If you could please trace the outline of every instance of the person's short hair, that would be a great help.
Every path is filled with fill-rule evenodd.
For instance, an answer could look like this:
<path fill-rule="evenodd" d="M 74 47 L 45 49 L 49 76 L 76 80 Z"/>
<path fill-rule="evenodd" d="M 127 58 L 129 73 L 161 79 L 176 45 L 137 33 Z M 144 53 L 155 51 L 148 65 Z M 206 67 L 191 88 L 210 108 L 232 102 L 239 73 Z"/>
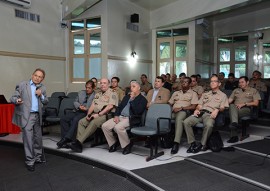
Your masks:
<path fill-rule="evenodd" d="M 192 81 L 191 77 L 186 77 L 183 79 L 188 79 L 188 80 L 189 85 Z"/>
<path fill-rule="evenodd" d="M 38 71 L 42 73 L 43 75 L 43 80 L 45 77 L 45 71 L 43 69 L 39 68 L 35 69 L 35 71 L 33 73 L 33 74 Z"/>
<path fill-rule="evenodd" d="M 143 76 L 143 77 L 147 78 L 146 74 L 142 74 L 141 77 Z"/>
<path fill-rule="evenodd" d="M 196 75 L 191 75 L 190 78 L 195 78 L 197 82 L 198 76 Z"/>
<path fill-rule="evenodd" d="M 230 73 L 229 72 L 228 77 L 232 77 L 235 78 L 235 77 L 234 73 Z"/>
<path fill-rule="evenodd" d="M 96 79 L 94 80 L 98 81 L 96 77 L 92 77 L 90 80 Z"/>
<path fill-rule="evenodd" d="M 185 73 L 181 73 L 180 72 L 179 77 L 186 77 L 186 74 Z"/>
<path fill-rule="evenodd" d="M 156 79 L 160 79 L 162 82 L 163 84 L 165 82 L 164 78 L 160 77 L 162 76 L 157 76 Z"/>
<path fill-rule="evenodd" d="M 218 75 L 216 74 L 212 74 L 211 77 L 212 79 L 213 76 L 218 78 Z"/>
<path fill-rule="evenodd" d="M 112 76 L 111 81 L 114 79 L 117 80 L 118 84 L 120 82 L 120 78 L 118 77 L 113 77 Z"/>
<path fill-rule="evenodd" d="M 198 77 L 201 78 L 201 75 L 199 74 L 197 74 L 197 79 Z"/>
<path fill-rule="evenodd" d="M 92 80 L 91 78 L 90 80 L 89 80 L 85 83 L 85 87 L 87 84 L 90 84 L 93 90 L 95 88 L 95 84 Z"/>
<path fill-rule="evenodd" d="M 225 73 L 223 72 L 220 72 L 218 73 L 222 75 L 225 76 Z"/>
<path fill-rule="evenodd" d="M 140 83 L 139 82 L 135 80 L 131 80 L 130 83 L 130 85 L 134 83 L 138 85 L 140 90 Z"/>
<path fill-rule="evenodd" d="M 165 74 L 170 76 L 172 74 L 169 73 Z"/>
<path fill-rule="evenodd" d="M 241 80 L 239 79 L 244 79 L 247 83 L 249 80 L 250 79 L 246 76 L 242 76 L 238 79 Z"/>
<path fill-rule="evenodd" d="M 216 77 L 218 80 L 219 83 L 220 81 L 217 74 L 212 74 L 210 78 L 211 79 L 214 77 Z"/>
<path fill-rule="evenodd" d="M 262 75 L 260 71 L 256 70 L 255 71 L 254 70 L 252 74 L 256 73 L 261 76 Z"/>

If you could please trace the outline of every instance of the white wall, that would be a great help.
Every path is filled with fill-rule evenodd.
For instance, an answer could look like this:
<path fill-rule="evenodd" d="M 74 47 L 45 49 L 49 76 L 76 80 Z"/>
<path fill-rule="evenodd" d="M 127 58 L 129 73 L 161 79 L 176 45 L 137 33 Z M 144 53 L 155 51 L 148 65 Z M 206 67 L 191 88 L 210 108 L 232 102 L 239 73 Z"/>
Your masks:
<path fill-rule="evenodd" d="M 169 25 L 175 25 L 175 23 L 179 23 L 180 21 L 184 21 L 193 18 L 197 17 L 201 15 L 226 8 L 241 3 L 249 1 L 247 0 L 180 0 L 176 2 L 169 4 L 166 6 L 151 12 L 150 16 L 151 22 L 151 28 L 155 28 L 164 26 Z"/>
<path fill-rule="evenodd" d="M 36 55 L 44 55 L 61 57 L 65 57 L 65 32 L 59 25 L 61 17 L 61 5 L 59 0 L 36 0 L 32 2 L 32 7 L 29 9 L 24 9 L 17 7 L 15 8 L 40 15 L 40 23 L 31 22 L 23 19 L 15 18 L 14 10 L 15 6 L 1 2 L 0 3 L 0 22 L 1 26 L 0 41 L 0 51 L 16 53 L 22 53 Z M 63 61 L 42 59 L 26 58 L 7 56 L 0 56 L 0 78 L 1 86 L 0 93 L 9 98 L 13 92 L 16 84 L 20 81 L 30 79 L 32 72 L 38 67 L 43 68 L 46 72 L 46 77 L 44 83 L 47 87 L 49 96 L 53 91 L 65 91 L 65 86 L 64 82 L 65 76 L 65 62 Z"/>
<path fill-rule="evenodd" d="M 108 0 L 108 55 L 117 57 L 121 58 L 125 58 L 130 55 L 132 51 L 136 51 L 139 59 L 151 60 L 151 32 L 149 27 L 150 25 L 150 15 L 149 11 L 145 10 L 130 3 L 126 1 L 118 0 L 112 1 Z M 120 85 L 124 87 L 128 85 L 129 81 L 132 79 L 139 79 L 141 74 L 146 74 L 151 80 L 151 69 L 152 63 L 138 62 L 135 67 L 131 67 L 127 61 L 115 60 L 108 60 L 108 77 L 119 76 L 121 81 L 120 80 Z M 126 29 L 127 22 L 130 22 L 130 15 L 135 13 L 139 14 L 139 23 L 134 23 L 139 26 L 139 32 L 136 32 Z"/>

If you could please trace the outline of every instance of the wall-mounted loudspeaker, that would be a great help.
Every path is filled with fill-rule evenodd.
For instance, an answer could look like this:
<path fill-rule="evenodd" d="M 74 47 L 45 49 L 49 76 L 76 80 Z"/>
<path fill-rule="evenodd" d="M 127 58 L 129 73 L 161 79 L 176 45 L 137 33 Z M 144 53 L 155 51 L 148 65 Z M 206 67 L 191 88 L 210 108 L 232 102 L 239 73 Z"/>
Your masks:
<path fill-rule="evenodd" d="M 134 15 L 133 13 L 130 17 L 130 22 L 133 23 L 139 23 L 139 14 L 134 13 Z"/>

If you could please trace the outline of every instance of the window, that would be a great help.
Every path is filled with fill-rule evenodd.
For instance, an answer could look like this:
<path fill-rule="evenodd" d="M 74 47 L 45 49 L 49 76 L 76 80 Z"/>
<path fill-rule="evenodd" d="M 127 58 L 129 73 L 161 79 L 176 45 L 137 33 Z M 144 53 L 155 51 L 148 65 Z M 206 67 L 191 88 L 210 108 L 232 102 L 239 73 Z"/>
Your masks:
<path fill-rule="evenodd" d="M 169 73 L 178 75 L 183 72 L 187 74 L 188 54 L 188 28 L 185 28 L 181 29 L 177 29 L 165 30 L 157 31 L 156 36 L 157 34 L 157 75 L 159 75 Z"/>
<path fill-rule="evenodd" d="M 219 72 L 223 72 L 225 73 L 225 77 L 227 77 L 230 72 L 234 73 L 236 78 L 238 78 L 241 76 L 246 75 L 247 71 L 248 57 L 247 58 L 248 42 L 248 36 L 239 36 L 235 37 L 222 37 L 218 39 L 218 58 Z"/>
<path fill-rule="evenodd" d="M 71 22 L 70 33 L 70 65 L 71 71 L 70 73 L 72 82 L 84 82 L 88 80 L 93 77 L 99 79 L 101 78 L 102 66 L 101 68 L 102 62 L 101 57 L 102 53 L 101 48 L 101 18 L 89 18 L 83 20 L 73 21 Z"/>
<path fill-rule="evenodd" d="M 266 78 L 270 78 L 270 43 L 263 43 L 263 76 L 261 77 Z"/>

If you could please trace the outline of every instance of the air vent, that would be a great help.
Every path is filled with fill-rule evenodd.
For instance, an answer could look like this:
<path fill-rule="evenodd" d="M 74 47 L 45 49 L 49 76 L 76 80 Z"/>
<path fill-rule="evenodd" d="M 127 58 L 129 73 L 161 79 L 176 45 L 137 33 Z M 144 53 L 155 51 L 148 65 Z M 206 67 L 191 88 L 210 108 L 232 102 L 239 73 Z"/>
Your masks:
<path fill-rule="evenodd" d="M 15 17 L 20 18 L 31 21 L 35 22 L 40 23 L 40 15 L 24 11 L 15 9 Z"/>
<path fill-rule="evenodd" d="M 126 28 L 133 31 L 138 32 L 139 32 L 139 26 L 135 24 L 128 22 L 127 23 Z"/>

